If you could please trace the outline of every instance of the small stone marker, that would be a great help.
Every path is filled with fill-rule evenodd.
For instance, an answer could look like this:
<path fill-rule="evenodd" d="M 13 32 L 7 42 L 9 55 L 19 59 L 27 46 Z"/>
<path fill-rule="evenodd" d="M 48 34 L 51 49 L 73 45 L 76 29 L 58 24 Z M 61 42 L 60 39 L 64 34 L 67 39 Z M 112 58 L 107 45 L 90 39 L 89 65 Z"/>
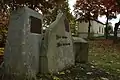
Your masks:
<path fill-rule="evenodd" d="M 77 62 L 86 63 L 88 60 L 88 49 L 89 45 L 88 47 L 88 42 L 83 39 L 79 37 L 73 37 L 74 46 L 75 58 L 75 62 Z"/>
<path fill-rule="evenodd" d="M 59 13 L 56 19 L 50 26 L 47 30 L 45 34 L 44 40 L 43 43 L 42 55 L 40 56 L 42 57 L 40 61 L 41 61 L 41 64 L 40 65 L 42 66 L 40 70 L 41 71 L 43 72 L 41 73 L 46 72 L 56 72 L 61 70 L 66 67 L 73 65 L 74 65 L 74 55 L 73 48 L 72 37 L 71 35 L 69 23 L 66 17 L 63 13 Z M 49 71 L 46 71 L 47 70 Z"/>
<path fill-rule="evenodd" d="M 35 77 L 36 75 L 39 71 L 39 55 L 41 51 L 40 52 L 40 48 L 42 37 L 41 39 L 42 29 L 42 15 L 26 7 L 21 7 L 23 8 L 20 8 L 16 11 L 13 12 L 11 16 L 10 21 L 8 32 L 8 36 L 6 44 L 4 56 L 5 74 L 8 75 L 12 75 L 20 77 L 22 74 L 24 78 L 25 76 L 30 77 Z"/>

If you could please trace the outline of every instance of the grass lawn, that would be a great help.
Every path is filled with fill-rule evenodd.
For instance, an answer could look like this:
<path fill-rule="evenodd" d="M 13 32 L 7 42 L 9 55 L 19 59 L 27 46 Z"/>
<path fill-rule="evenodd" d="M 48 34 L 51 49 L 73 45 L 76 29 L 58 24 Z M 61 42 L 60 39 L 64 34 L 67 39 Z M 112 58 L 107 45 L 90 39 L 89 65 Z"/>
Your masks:
<path fill-rule="evenodd" d="M 112 41 L 108 41 L 110 40 L 106 41 L 90 41 L 89 44 L 90 44 L 89 51 L 89 62 L 97 66 L 97 67 L 105 69 L 106 71 L 120 75 L 120 45 L 118 44 L 113 44 Z"/>

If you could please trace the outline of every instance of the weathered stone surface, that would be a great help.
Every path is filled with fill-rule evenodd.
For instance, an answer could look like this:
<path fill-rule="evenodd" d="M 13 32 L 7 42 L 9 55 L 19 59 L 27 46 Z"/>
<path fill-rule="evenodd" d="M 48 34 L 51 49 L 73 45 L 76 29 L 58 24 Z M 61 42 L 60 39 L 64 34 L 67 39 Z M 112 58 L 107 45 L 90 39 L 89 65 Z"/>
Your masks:
<path fill-rule="evenodd" d="M 88 60 L 88 46 L 89 48 L 87 41 L 84 40 L 84 39 L 77 37 L 73 37 L 74 46 L 75 58 L 75 62 L 87 62 Z"/>
<path fill-rule="evenodd" d="M 45 34 L 45 37 L 43 43 L 43 49 L 41 57 L 45 56 L 44 57 L 44 60 L 42 60 L 44 61 L 40 60 L 44 63 L 40 65 L 46 66 L 40 69 L 43 70 L 44 73 L 44 70 L 48 70 L 48 72 L 56 72 L 63 69 L 64 68 L 69 66 L 74 65 L 74 58 L 73 45 L 72 38 L 69 25 L 68 21 L 63 13 L 60 13 L 57 17 L 56 19 L 50 26 L 47 30 Z"/>
<path fill-rule="evenodd" d="M 39 56 L 40 52 L 41 38 L 42 28 L 41 31 L 39 27 L 42 27 L 42 15 L 26 7 L 22 7 L 24 8 L 19 8 L 18 10 L 13 12 L 11 16 L 10 21 L 8 32 L 8 36 L 6 44 L 4 56 L 5 70 L 5 74 L 10 75 L 8 74 L 13 74 L 17 76 L 20 75 L 27 75 L 29 77 L 34 77 L 39 71 Z M 35 29 L 36 27 L 37 29 L 37 30 Z M 38 29 L 37 27 L 38 25 Z"/>

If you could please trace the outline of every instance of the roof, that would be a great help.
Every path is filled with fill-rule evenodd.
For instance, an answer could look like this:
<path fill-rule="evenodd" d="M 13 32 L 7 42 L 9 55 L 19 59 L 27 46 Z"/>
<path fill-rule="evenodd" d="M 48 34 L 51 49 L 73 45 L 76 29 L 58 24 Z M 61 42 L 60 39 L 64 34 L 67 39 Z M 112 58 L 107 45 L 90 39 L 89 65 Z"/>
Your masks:
<path fill-rule="evenodd" d="M 92 19 L 90 20 L 95 21 L 103 25 L 105 25 L 105 24 L 96 19 Z M 75 20 L 77 21 L 81 20 L 79 19 Z"/>
<path fill-rule="evenodd" d="M 91 19 L 101 24 L 105 25 L 105 24 L 96 19 Z"/>
<path fill-rule="evenodd" d="M 74 44 L 75 43 L 87 43 L 87 41 L 82 38 L 78 37 L 73 37 Z"/>

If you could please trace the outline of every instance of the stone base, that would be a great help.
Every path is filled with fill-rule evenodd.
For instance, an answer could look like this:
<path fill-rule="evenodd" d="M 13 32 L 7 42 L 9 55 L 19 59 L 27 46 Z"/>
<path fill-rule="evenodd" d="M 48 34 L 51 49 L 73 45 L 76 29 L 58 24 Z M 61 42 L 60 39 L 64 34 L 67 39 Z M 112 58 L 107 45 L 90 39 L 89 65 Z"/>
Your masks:
<path fill-rule="evenodd" d="M 75 58 L 75 62 L 85 63 L 88 62 L 88 46 L 89 48 L 87 41 L 83 40 L 85 39 L 79 38 L 73 38 L 74 40 L 74 46 Z"/>

